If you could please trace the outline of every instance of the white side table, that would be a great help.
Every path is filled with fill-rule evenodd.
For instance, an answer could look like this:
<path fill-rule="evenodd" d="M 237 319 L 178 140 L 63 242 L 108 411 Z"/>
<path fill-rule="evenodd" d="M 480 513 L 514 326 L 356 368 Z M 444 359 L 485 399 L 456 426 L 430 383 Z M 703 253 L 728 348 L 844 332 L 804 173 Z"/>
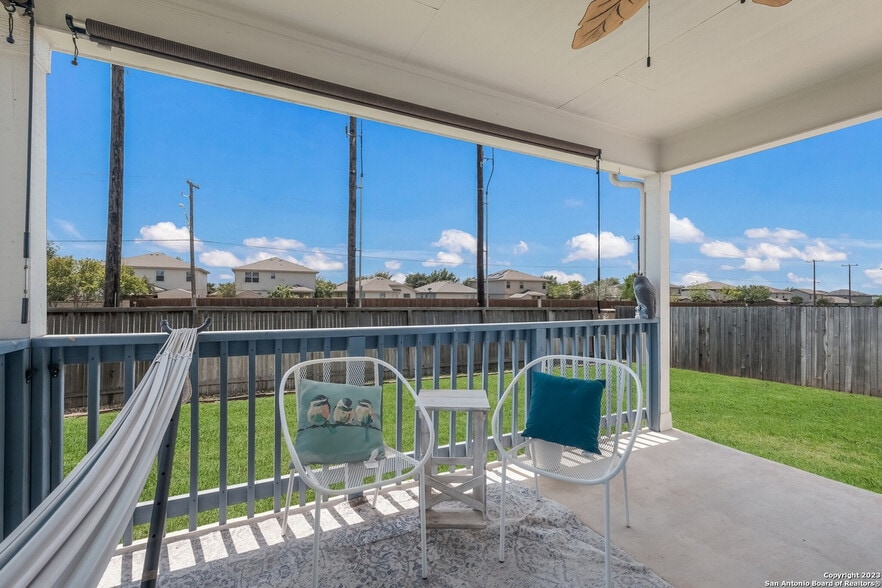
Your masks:
<path fill-rule="evenodd" d="M 438 438 L 434 447 L 428 447 L 428 431 L 422 430 L 421 445 L 423 451 L 432 451 L 432 456 L 428 461 L 421 488 L 426 494 L 427 526 L 431 528 L 482 528 L 486 526 L 486 425 L 490 407 L 485 390 L 446 390 L 424 389 L 419 392 L 419 397 L 434 420 L 437 412 L 465 412 L 472 416 L 472 451 L 464 456 L 441 457 L 436 455 Z M 472 508 L 463 508 L 460 504 L 455 508 L 434 508 L 444 502 L 459 502 Z M 465 467 L 448 473 L 438 474 L 438 466 Z M 450 439 L 451 446 L 456 440 Z"/>

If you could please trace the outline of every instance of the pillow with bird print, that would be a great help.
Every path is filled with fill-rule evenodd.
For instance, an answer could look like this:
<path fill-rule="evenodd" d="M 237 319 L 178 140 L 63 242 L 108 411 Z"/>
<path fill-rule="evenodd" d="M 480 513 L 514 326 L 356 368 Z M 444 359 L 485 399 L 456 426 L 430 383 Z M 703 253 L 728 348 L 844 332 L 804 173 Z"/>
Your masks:
<path fill-rule="evenodd" d="M 598 440 L 600 424 L 601 400 L 605 384 L 605 380 L 598 380 L 562 377 L 535 371 L 532 375 L 531 396 L 523 436 L 544 440 L 566 446 L 579 448 L 592 453 L 600 453 Z"/>
<path fill-rule="evenodd" d="M 302 464 L 334 464 L 363 461 L 370 462 L 385 457 L 382 430 L 382 386 L 362 386 L 314 381 L 302 378 L 297 393 L 297 433 L 293 443 Z"/>

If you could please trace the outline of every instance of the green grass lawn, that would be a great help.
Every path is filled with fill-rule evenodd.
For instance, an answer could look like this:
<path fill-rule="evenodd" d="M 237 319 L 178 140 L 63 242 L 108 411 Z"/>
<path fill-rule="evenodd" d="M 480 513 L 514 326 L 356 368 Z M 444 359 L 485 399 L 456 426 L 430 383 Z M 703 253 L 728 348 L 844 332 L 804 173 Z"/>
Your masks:
<path fill-rule="evenodd" d="M 871 491 L 882 493 L 882 478 L 879 474 L 879 465 L 882 460 L 882 398 L 864 396 L 757 380 L 671 369 L 671 406 L 674 427 L 703 438 L 749 453 Z"/>

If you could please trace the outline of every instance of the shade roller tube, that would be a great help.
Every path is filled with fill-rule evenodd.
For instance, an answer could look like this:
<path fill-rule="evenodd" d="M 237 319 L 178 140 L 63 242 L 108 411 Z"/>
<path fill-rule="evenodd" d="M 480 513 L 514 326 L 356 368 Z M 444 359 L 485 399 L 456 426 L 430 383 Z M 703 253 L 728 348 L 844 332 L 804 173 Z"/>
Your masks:
<path fill-rule="evenodd" d="M 472 132 L 593 159 L 601 155 L 601 149 L 484 121 L 416 104 L 279 69 L 124 28 L 88 18 L 85 22 L 85 29 L 90 39 L 99 43 L 123 48 L 280 86 L 348 103 L 406 116 Z"/>

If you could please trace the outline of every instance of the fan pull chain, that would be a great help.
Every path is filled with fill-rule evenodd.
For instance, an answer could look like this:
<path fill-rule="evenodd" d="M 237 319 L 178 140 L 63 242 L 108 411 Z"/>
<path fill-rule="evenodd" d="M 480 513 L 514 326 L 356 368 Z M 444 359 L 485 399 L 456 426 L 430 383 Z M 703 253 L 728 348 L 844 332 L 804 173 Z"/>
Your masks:
<path fill-rule="evenodd" d="M 648 69 L 651 65 L 650 47 L 651 29 L 651 0 L 648 0 L 647 5 L 647 51 L 646 66 Z"/>

